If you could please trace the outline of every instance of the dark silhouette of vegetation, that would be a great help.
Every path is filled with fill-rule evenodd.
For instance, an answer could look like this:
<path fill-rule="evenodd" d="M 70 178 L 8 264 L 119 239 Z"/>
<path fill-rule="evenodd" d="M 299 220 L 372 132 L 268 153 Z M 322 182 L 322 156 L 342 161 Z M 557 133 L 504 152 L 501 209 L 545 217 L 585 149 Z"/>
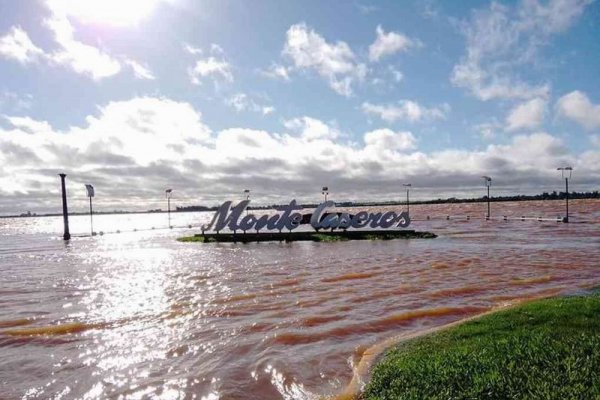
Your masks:
<path fill-rule="evenodd" d="M 494 202 L 519 201 L 552 200 L 564 200 L 567 193 L 554 191 L 550 193 L 546 192 L 536 195 L 491 196 L 489 201 Z M 487 201 L 487 196 L 476 198 L 470 198 L 462 199 L 451 197 L 453 198 L 415 201 L 411 201 L 410 204 L 436 204 L 459 203 L 470 203 L 483 202 Z M 337 202 L 336 207 L 386 206 L 395 205 L 404 205 L 404 201 L 393 200 L 389 201 L 357 202 Z M 191 205 L 193 206 L 179 206 L 171 212 L 189 212 L 216 211 L 218 206 Z M 128 214 L 151 213 L 166 213 L 166 210 L 158 209 L 153 209 L 144 211 L 124 211 L 120 210 L 104 211 L 94 211 L 94 215 L 111 214 Z M 596 190 L 592 192 L 569 192 L 569 199 L 600 199 L 600 192 Z M 59 213 L 35 214 L 24 213 L 19 215 L 0 216 L 0 218 L 58 216 L 63 215 Z M 253 210 L 265 210 L 276 209 L 282 205 L 277 204 L 254 206 L 249 206 L 248 209 Z M 319 205 L 316 203 L 301 204 L 302 208 L 315 208 Z M 70 212 L 70 215 L 87 215 L 87 212 Z"/>

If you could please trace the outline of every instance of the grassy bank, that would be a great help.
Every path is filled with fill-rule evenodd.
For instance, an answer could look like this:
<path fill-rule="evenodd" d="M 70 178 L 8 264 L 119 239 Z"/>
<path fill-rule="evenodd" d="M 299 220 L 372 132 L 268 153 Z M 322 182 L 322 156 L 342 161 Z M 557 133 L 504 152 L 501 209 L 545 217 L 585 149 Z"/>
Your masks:
<path fill-rule="evenodd" d="M 600 399 L 600 291 L 587 296 L 565 297 L 540 300 L 486 316 L 434 334 L 403 343 L 387 353 L 374 369 L 372 377 L 363 394 L 363 399 L 590 399 Z"/>
<path fill-rule="evenodd" d="M 198 242 L 202 243 L 221 242 L 250 242 L 283 241 L 287 242 L 302 241 L 327 242 L 354 240 L 381 240 L 404 239 L 427 238 L 433 238 L 438 237 L 434 234 L 429 232 L 418 232 L 410 230 L 400 230 L 396 231 L 386 230 L 374 231 L 354 231 L 314 232 L 310 231 L 296 232 L 274 232 L 254 233 L 250 232 L 233 234 L 234 233 L 222 233 L 218 234 L 214 233 L 199 234 L 194 236 L 178 238 L 178 240 L 184 242 Z"/>

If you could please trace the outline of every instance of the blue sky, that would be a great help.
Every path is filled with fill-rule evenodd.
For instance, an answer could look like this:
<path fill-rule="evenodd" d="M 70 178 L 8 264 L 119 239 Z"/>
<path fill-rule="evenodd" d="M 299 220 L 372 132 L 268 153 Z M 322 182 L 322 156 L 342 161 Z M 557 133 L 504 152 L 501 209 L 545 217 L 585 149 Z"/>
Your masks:
<path fill-rule="evenodd" d="M 583 0 L 529 0 L 517 2 L 360 1 L 282 1 L 103 0 L 0 1 L 0 213 L 55 210 L 58 172 L 67 172 L 75 207 L 84 207 L 84 183 L 95 183 L 102 208 L 143 209 L 160 205 L 165 187 L 174 187 L 179 204 L 212 203 L 238 196 L 244 188 L 251 188 L 256 203 L 289 200 L 316 201 L 320 186 L 328 185 L 336 200 L 389 199 L 399 197 L 401 182 L 413 182 L 416 198 L 480 195 L 481 174 L 492 175 L 496 193 L 533 193 L 561 188 L 555 167 L 568 164 L 573 166 L 575 190 L 598 190 L 600 173 L 600 7 L 598 2 Z"/>

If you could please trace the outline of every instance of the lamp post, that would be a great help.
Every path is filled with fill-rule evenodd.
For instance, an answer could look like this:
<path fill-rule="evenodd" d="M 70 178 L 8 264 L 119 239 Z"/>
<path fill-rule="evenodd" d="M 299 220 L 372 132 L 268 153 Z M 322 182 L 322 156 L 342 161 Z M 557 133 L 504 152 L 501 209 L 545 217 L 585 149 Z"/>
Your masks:
<path fill-rule="evenodd" d="M 69 229 L 68 212 L 67 200 L 66 191 L 66 184 L 65 182 L 66 174 L 62 173 L 59 175 L 61 179 L 62 201 L 63 214 L 64 230 L 64 234 L 63 236 L 64 240 L 70 240 L 71 237 Z"/>
<path fill-rule="evenodd" d="M 406 195 L 407 213 L 410 215 L 409 195 L 409 191 L 412 185 L 413 184 L 409 183 L 407 184 L 403 184 L 404 187 L 406 187 Z"/>
<path fill-rule="evenodd" d="M 85 184 L 86 189 L 87 193 L 87 197 L 89 198 L 90 221 L 91 233 L 92 236 L 94 236 L 93 223 L 93 214 L 92 203 L 92 199 L 95 195 L 94 188 L 91 184 Z"/>
<path fill-rule="evenodd" d="M 329 193 L 329 190 L 327 186 L 323 186 L 322 189 L 322 194 L 324 197 L 324 201 L 327 202 L 327 197 Z"/>
<path fill-rule="evenodd" d="M 569 222 L 569 195 L 568 182 L 572 175 L 572 170 L 573 168 L 569 166 L 565 167 L 561 167 L 556 169 L 561 171 L 562 177 L 565 181 L 566 189 L 565 188 L 566 194 L 566 215 L 563 219 L 564 224 Z"/>
<path fill-rule="evenodd" d="M 250 191 L 251 193 L 250 189 L 245 189 L 243 193 L 246 195 L 246 200 L 249 200 L 250 198 Z M 248 206 L 246 209 L 246 215 L 248 215 Z"/>
<path fill-rule="evenodd" d="M 487 187 L 487 212 L 486 219 L 487 221 L 490 217 L 490 188 L 492 180 L 492 178 L 488 176 L 482 176 L 482 177 L 484 180 Z"/>
<path fill-rule="evenodd" d="M 170 188 L 165 190 L 165 194 L 167 199 L 168 205 L 168 225 L 169 229 L 172 228 L 171 223 L 171 217 L 170 212 L 171 214 L 170 207 L 170 200 L 172 195 L 173 189 Z"/>

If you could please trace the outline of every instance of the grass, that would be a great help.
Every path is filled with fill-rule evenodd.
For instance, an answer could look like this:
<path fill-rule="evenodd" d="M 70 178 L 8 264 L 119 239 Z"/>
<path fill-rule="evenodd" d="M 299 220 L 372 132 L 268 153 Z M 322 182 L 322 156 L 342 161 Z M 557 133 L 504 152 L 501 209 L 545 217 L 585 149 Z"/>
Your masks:
<path fill-rule="evenodd" d="M 536 301 L 470 321 L 453 328 L 407 342 L 388 352 L 374 369 L 372 377 L 363 394 L 364 400 L 385 399 L 600 399 L 600 292 L 597 290 L 589 296 L 563 297 Z"/>
<path fill-rule="evenodd" d="M 385 240 L 398 239 L 433 238 L 438 237 L 434 234 L 429 232 L 416 232 L 411 230 L 383 231 L 368 231 L 350 230 L 348 231 L 328 231 L 314 232 L 310 231 L 292 232 L 266 232 L 262 233 L 248 232 L 246 234 L 239 232 L 235 235 L 229 232 L 220 234 L 212 233 L 201 234 L 189 237 L 184 237 L 176 239 L 182 242 L 197 242 L 201 243 L 220 242 L 251 242 L 274 241 L 284 241 L 288 242 L 299 241 L 330 242 L 353 240 Z"/>

